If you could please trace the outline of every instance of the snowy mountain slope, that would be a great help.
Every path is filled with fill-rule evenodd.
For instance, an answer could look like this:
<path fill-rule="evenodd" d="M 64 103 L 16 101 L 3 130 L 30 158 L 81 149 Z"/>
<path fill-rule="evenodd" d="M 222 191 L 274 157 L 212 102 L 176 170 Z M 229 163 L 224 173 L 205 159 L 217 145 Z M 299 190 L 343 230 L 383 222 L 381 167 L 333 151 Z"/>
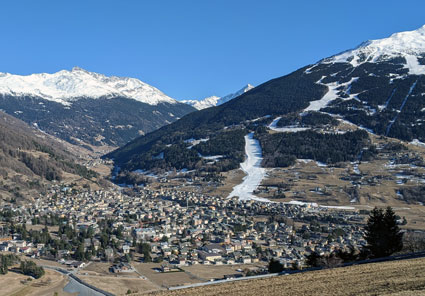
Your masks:
<path fill-rule="evenodd" d="M 101 74 L 87 71 L 78 67 L 74 67 L 71 71 L 64 70 L 51 74 L 46 73 L 34 74 L 26 76 L 15 75 L 7 73 L 0 73 L 0 94 L 19 96 L 33 96 L 60 103 L 64 105 L 69 105 L 79 98 L 98 98 L 103 97 L 107 98 L 120 97 L 130 98 L 140 102 L 155 105 L 159 103 L 173 103 L 177 102 L 154 87 L 134 78 L 120 77 L 113 76 L 109 77 Z"/>
<path fill-rule="evenodd" d="M 253 119 L 264 118 L 253 125 L 264 125 L 258 132 L 267 130 L 273 118 L 280 118 L 275 127 L 284 132 L 286 125 L 303 128 L 303 118 L 310 116 L 309 125 L 311 129 L 318 128 L 335 118 L 352 123 L 370 132 L 403 140 L 425 142 L 425 68 L 425 26 L 414 31 L 398 33 L 384 39 L 368 41 L 356 48 L 321 60 L 315 64 L 304 67 L 284 76 L 270 80 L 241 95 L 225 104 L 191 113 L 181 119 L 154 132 L 138 138 L 127 145 L 111 153 L 107 157 L 114 158 L 116 163 L 123 168 L 134 169 L 144 169 L 147 163 L 155 167 L 148 156 L 168 149 L 173 155 L 164 154 L 164 160 L 161 166 L 172 168 L 174 164 L 166 159 L 176 160 L 176 150 L 181 149 L 181 165 L 191 169 L 198 160 L 197 155 L 187 156 L 187 151 L 178 145 L 178 139 L 224 137 L 228 130 L 257 128 L 251 126 Z M 218 153 L 223 143 L 215 145 L 210 139 L 208 148 L 216 154 L 226 155 L 228 162 L 233 162 L 235 158 L 230 154 Z M 292 137 L 297 137 L 299 133 L 312 138 L 312 142 L 329 137 L 319 136 L 314 132 L 300 131 L 291 133 Z M 277 154 L 270 153 L 267 160 L 267 164 L 287 163 L 288 158 L 277 159 Z M 228 169 L 235 166 L 223 162 L 217 170 Z M 364 135 L 357 135 L 359 146 L 366 139 Z M 350 147 L 340 146 L 339 151 L 348 151 Z M 285 137 L 288 133 L 282 132 L 274 137 Z M 243 152 L 239 146 L 231 151 Z M 151 151 L 153 146 L 158 151 Z"/>
<path fill-rule="evenodd" d="M 212 96 L 198 101 L 199 100 L 184 100 L 180 102 L 188 104 L 199 110 L 200 110 L 211 107 L 220 105 L 225 103 L 237 97 L 254 88 L 251 84 L 247 84 L 247 85 L 238 91 L 234 93 L 227 95 L 223 97 Z"/>
<path fill-rule="evenodd" d="M 425 25 L 417 30 L 395 33 L 387 38 L 375 40 L 370 40 L 363 43 L 355 49 L 346 51 L 342 53 L 323 60 L 322 63 L 349 63 L 354 67 L 356 67 L 367 62 L 372 63 L 387 61 L 397 57 L 402 57 L 406 60 L 405 67 L 409 70 L 409 74 L 415 75 L 420 75 L 425 74 L 425 65 L 421 64 L 419 59 L 423 59 L 423 55 L 425 52 Z"/>
<path fill-rule="evenodd" d="M 387 38 L 367 41 L 356 48 L 322 60 L 303 71 L 306 76 L 316 76 L 316 83 L 327 87 L 328 91 L 320 100 L 312 101 L 304 111 L 322 111 L 341 116 L 352 122 L 365 127 L 376 133 L 411 141 L 416 138 L 425 139 L 425 132 L 422 126 L 425 121 L 423 109 L 425 105 L 425 26 L 416 30 L 396 33 Z"/>
<path fill-rule="evenodd" d="M 109 145 L 116 146 L 122 145 L 141 135 L 154 130 L 172 122 L 195 110 L 193 107 L 176 101 L 155 88 L 137 79 L 132 78 L 110 77 L 100 74 L 86 71 L 80 68 L 73 68 L 71 72 L 65 70 L 52 74 L 34 74 L 26 76 L 15 75 L 4 73 L 0 74 L 0 109 L 7 113 L 35 126 L 52 135 L 75 144 Z"/>

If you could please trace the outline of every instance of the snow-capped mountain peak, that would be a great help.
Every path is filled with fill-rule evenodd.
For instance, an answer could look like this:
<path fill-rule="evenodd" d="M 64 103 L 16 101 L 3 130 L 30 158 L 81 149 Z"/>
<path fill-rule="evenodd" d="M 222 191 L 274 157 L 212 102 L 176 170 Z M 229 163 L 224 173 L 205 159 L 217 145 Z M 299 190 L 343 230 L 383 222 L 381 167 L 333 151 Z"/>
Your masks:
<path fill-rule="evenodd" d="M 230 94 L 223 97 L 213 96 L 205 98 L 201 100 L 184 100 L 180 102 L 188 104 L 199 110 L 223 104 L 233 99 L 254 88 L 255 87 L 250 84 L 248 84 L 236 92 Z"/>
<path fill-rule="evenodd" d="M 254 88 L 255 87 L 250 84 L 248 84 L 242 88 L 238 91 L 236 92 L 223 97 L 219 100 L 218 105 L 222 104 L 231 100 Z"/>
<path fill-rule="evenodd" d="M 425 74 L 425 65 L 421 65 L 418 58 L 425 58 L 425 25 L 416 30 L 396 33 L 387 38 L 366 41 L 361 44 L 355 49 L 349 50 L 323 60 L 322 63 L 330 63 L 347 62 L 356 67 L 366 62 L 378 62 L 400 57 L 404 58 L 406 61 L 406 66 L 409 70 L 409 74 L 419 75 L 421 74 Z"/>
<path fill-rule="evenodd" d="M 118 97 L 124 97 L 132 99 L 152 105 L 156 105 L 163 102 L 168 103 L 175 103 L 176 101 L 166 95 L 156 88 L 134 78 L 110 76 L 88 71 L 78 67 L 74 67 L 71 71 L 64 70 L 51 74 L 47 73 L 33 74 L 25 76 L 9 74 L 10 73 L 0 73 L 0 94 L 8 95 L 19 95 L 40 97 L 47 100 L 54 101 L 66 105 L 70 105 L 74 101 L 80 98 L 97 98 L 104 97 L 109 98 Z"/>

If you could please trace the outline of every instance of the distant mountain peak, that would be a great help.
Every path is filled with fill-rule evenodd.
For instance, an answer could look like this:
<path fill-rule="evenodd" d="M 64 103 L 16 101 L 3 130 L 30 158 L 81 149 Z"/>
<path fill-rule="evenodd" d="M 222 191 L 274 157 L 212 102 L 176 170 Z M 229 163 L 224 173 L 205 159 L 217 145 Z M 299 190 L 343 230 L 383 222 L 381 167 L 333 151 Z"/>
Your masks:
<path fill-rule="evenodd" d="M 236 92 L 230 94 L 223 97 L 213 96 L 208 97 L 201 100 L 184 100 L 180 102 L 182 102 L 190 105 L 194 107 L 199 110 L 223 104 L 233 99 L 254 88 L 254 86 L 250 84 L 246 84 L 245 86 Z"/>
<path fill-rule="evenodd" d="M 78 98 L 90 98 L 94 99 L 102 97 L 108 98 L 119 97 L 123 97 L 132 99 L 152 105 L 156 105 L 160 103 L 175 103 L 177 102 L 156 88 L 134 78 L 110 76 L 88 71 L 79 67 L 73 67 L 71 71 L 63 70 L 52 74 L 48 73 L 33 74 L 24 76 L 5 73 L 0 73 L 0 94 L 5 94 L 33 96 L 60 103 L 64 105 L 69 105 Z"/>
<path fill-rule="evenodd" d="M 72 72 L 78 72 L 80 71 L 88 73 L 90 72 L 80 67 L 76 66 L 74 66 L 71 71 Z"/>

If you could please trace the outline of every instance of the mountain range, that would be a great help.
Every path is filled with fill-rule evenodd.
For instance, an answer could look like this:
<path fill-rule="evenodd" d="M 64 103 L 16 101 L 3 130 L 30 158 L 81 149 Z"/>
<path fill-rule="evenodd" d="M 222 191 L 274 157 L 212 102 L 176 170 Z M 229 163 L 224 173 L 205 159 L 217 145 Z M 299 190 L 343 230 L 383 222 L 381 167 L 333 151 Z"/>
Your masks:
<path fill-rule="evenodd" d="M 240 160 L 244 158 L 243 137 L 248 131 L 254 131 L 263 149 L 264 157 L 263 166 L 287 166 L 298 158 L 308 158 L 328 162 L 355 160 L 358 155 L 373 156 L 375 147 L 370 146 L 367 132 L 408 141 L 425 142 L 425 130 L 423 126 L 425 119 L 425 26 L 413 31 L 396 33 L 385 39 L 367 41 L 355 48 L 308 65 L 287 75 L 266 82 L 223 104 L 188 114 L 177 121 L 136 139 L 106 156 L 113 159 L 122 170 L 132 171 L 136 170 L 198 168 L 208 171 L 221 171 L 237 168 Z M 359 131 L 339 133 L 318 133 L 317 128 L 328 129 L 338 122 L 347 122 L 360 127 Z M 268 133 L 272 127 L 288 130 L 298 128 L 297 132 Z M 220 159 L 212 164 L 205 156 L 219 155 Z"/>
<path fill-rule="evenodd" d="M 75 144 L 107 145 L 114 146 L 122 145 L 138 136 L 154 130 L 176 120 L 195 109 L 187 104 L 181 103 L 169 97 L 157 89 L 135 78 L 118 77 L 114 76 L 110 77 L 75 67 L 70 71 L 64 70 L 51 74 L 43 73 L 24 76 L 0 73 L 0 109 L 50 134 Z"/>
<path fill-rule="evenodd" d="M 233 99 L 254 88 L 251 84 L 247 84 L 246 86 L 234 93 L 229 94 L 223 97 L 213 96 L 208 97 L 201 100 L 184 100 L 180 102 L 182 102 L 192 106 L 198 110 L 206 109 L 207 108 L 221 105 Z"/>

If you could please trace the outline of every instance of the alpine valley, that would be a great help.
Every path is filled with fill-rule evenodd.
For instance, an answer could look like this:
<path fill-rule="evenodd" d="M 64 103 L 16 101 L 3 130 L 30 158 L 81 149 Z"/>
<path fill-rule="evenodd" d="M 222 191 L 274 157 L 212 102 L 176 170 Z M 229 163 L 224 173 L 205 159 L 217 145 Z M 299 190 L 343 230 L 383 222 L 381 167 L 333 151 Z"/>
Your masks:
<path fill-rule="evenodd" d="M 425 30 L 424 26 L 414 31 L 396 33 L 385 39 L 367 41 L 358 46 L 254 87 L 250 84 L 226 96 L 194 100 L 178 101 L 138 79 L 102 75 L 79 68 L 25 76 L 0 73 L 0 295 L 254 295 L 266 291 L 270 295 L 417 295 L 425 290 L 425 128 Z M 173 17 L 164 22 L 164 5 L 160 6 L 160 15 L 143 5 L 143 14 L 136 11 L 138 18 L 152 14 L 158 22 L 149 26 L 129 28 L 125 22 L 106 20 L 121 39 L 140 37 L 155 49 L 161 44 L 156 41 L 164 38 L 167 54 L 173 51 L 173 40 L 179 40 L 178 47 L 189 51 L 179 57 L 190 73 L 194 73 L 185 57 L 198 59 L 218 48 L 199 41 L 193 49 Z M 155 51 L 155 67 L 170 63 L 164 51 Z M 83 29 L 91 23 L 102 26 L 91 14 L 81 13 Z M 196 14 L 202 25 L 196 35 L 213 23 Z M 129 50 L 124 43 L 116 43 L 117 53 Z M 196 6 L 191 5 L 183 10 L 192 14 Z M 244 66 L 256 68 L 243 57 Z M 228 50 L 229 46 L 221 46 L 219 54 Z M 114 17 L 121 11 L 114 7 Z M 242 23 L 240 27 L 252 36 Z"/>

